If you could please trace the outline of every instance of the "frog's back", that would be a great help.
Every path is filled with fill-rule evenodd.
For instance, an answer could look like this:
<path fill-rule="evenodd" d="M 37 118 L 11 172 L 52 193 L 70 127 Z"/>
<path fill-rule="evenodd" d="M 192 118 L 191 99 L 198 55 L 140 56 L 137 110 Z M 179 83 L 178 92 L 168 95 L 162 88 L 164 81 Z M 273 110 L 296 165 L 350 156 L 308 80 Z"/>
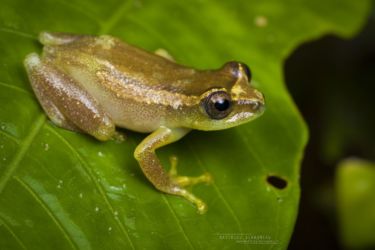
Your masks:
<path fill-rule="evenodd" d="M 165 58 L 130 45 L 118 39 L 108 35 L 96 36 L 81 35 L 71 36 L 73 35 L 52 34 L 59 37 L 63 42 L 56 47 L 56 44 L 49 44 L 41 39 L 42 43 L 46 45 L 45 50 L 45 54 L 52 54 L 57 52 L 60 55 L 51 55 L 55 58 L 58 57 L 61 64 L 65 63 L 71 65 L 80 65 L 86 67 L 96 61 L 96 67 L 91 67 L 91 70 L 100 71 L 104 74 L 108 71 L 113 76 L 113 71 L 119 72 L 118 76 L 122 79 L 128 79 L 122 83 L 130 82 L 146 90 L 162 90 L 174 93 L 199 96 L 208 89 L 216 85 L 224 86 L 229 83 L 233 82 L 233 79 L 228 79 L 227 74 L 221 74 L 217 70 L 213 71 L 205 71 L 197 70 L 183 66 Z M 51 35 L 51 33 L 46 34 Z"/>
<path fill-rule="evenodd" d="M 123 78 L 133 79 L 132 83 L 140 85 L 141 88 L 161 89 L 173 92 L 181 92 L 181 79 L 186 79 L 188 84 L 189 79 L 193 79 L 197 71 L 177 64 L 167 59 L 152 53 L 143 50 L 128 44 L 116 38 L 107 35 L 97 36 L 84 36 L 78 35 L 69 39 L 66 43 L 57 45 L 55 44 L 46 44 L 45 50 L 45 54 L 54 58 L 58 58 L 59 62 L 71 65 L 80 65 L 84 67 L 89 64 L 96 62 L 96 67 L 91 68 L 96 71 L 111 71 L 115 70 L 121 73 Z"/>

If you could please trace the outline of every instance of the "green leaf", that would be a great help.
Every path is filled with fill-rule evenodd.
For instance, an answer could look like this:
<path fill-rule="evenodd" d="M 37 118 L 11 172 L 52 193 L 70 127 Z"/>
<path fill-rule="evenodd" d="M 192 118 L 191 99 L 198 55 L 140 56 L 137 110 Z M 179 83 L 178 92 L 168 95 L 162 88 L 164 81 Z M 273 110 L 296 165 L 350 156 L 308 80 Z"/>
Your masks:
<path fill-rule="evenodd" d="M 374 198 L 375 188 L 375 163 L 357 159 L 347 159 L 340 163 L 336 172 L 335 187 L 337 197 L 336 202 L 337 202 L 338 218 L 341 240 L 342 244 L 347 247 L 354 248 L 375 247 L 375 241 L 374 235 L 375 227 L 375 202 Z"/>
<path fill-rule="evenodd" d="M 330 1 L 277 1 L 240 1 L 198 0 L 184 1 L 152 0 L 124 1 L 115 0 L 93 1 L 2 0 L 0 14 L 0 242 L 0 249 L 133 249 L 236 249 L 250 245 L 252 249 L 285 249 L 290 238 L 297 212 L 299 193 L 299 165 L 307 138 L 307 130 L 283 83 L 282 64 L 286 56 L 300 43 L 329 32 L 349 37 L 361 26 L 369 8 L 369 1 L 334 0 Z M 168 166 L 168 155 L 175 154 L 179 157 L 179 173 L 196 176 L 206 170 L 216 179 L 213 185 L 195 187 L 193 192 L 207 202 L 209 210 L 205 215 L 198 215 L 195 208 L 185 200 L 157 192 L 145 178 L 133 157 L 133 151 L 144 135 L 129 132 L 125 143 L 99 142 L 88 136 L 55 127 L 47 120 L 31 90 L 22 62 L 27 54 L 34 51 L 40 53 L 41 47 L 36 38 L 38 33 L 43 30 L 95 34 L 110 34 L 151 51 L 164 47 L 180 63 L 199 68 L 217 68 L 227 61 L 235 59 L 249 64 L 253 72 L 255 86 L 265 93 L 267 100 L 267 109 L 264 115 L 256 121 L 230 130 L 214 132 L 193 132 L 180 141 L 160 150 L 159 154 L 165 166 Z M 270 183 L 286 180 L 286 188 L 278 188 Z M 275 177 L 268 183 L 269 175 Z"/>

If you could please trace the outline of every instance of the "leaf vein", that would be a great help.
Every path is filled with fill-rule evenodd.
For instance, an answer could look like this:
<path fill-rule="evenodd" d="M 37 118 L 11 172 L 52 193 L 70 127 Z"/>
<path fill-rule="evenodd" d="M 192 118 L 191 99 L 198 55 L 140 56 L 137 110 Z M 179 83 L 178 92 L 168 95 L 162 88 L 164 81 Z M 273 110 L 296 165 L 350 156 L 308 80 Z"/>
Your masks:
<path fill-rule="evenodd" d="M 74 242 L 74 241 L 68 233 L 68 231 L 64 228 L 62 224 L 59 220 L 53 213 L 48 206 L 30 186 L 17 176 L 12 177 L 26 190 L 30 193 L 30 194 L 36 201 L 46 212 L 59 229 L 72 247 L 74 249 L 78 249 Z"/>
<path fill-rule="evenodd" d="M 116 24 L 121 18 L 123 13 L 128 9 L 133 2 L 134 1 L 125 1 L 118 7 L 117 7 L 113 14 L 112 13 L 111 17 L 101 24 L 101 27 L 99 31 L 99 34 L 105 34 L 109 32 Z"/>
<path fill-rule="evenodd" d="M 229 204 L 225 197 L 220 190 L 217 185 L 213 181 L 212 185 L 217 193 L 219 197 L 223 202 L 225 206 L 233 218 L 238 227 L 240 232 L 242 232 L 242 227 L 240 221 L 232 208 Z M 189 145 L 190 149 L 198 163 L 198 165 L 203 171 L 207 171 L 204 167 L 204 166 L 194 149 L 191 143 L 187 144 Z"/>
<path fill-rule="evenodd" d="M 29 91 L 26 91 L 26 90 L 8 83 L 0 82 L 0 86 L 8 88 L 16 91 L 22 93 L 29 95 L 31 95 Z"/>
<path fill-rule="evenodd" d="M 243 136 L 240 135 L 242 134 L 243 134 L 242 130 L 238 128 L 236 128 L 237 133 L 239 133 L 240 134 L 239 138 L 240 137 L 247 147 L 250 153 L 253 157 L 258 163 L 262 169 L 265 175 L 267 173 L 265 165 L 253 150 L 253 147 L 250 146 L 248 141 L 243 138 L 247 138 Z M 280 230 L 279 219 L 279 215 L 280 205 L 276 205 L 276 224 L 277 222 L 276 229 L 276 235 L 278 235 Z M 271 190 L 277 199 L 279 196 L 273 188 L 271 188 Z M 270 247 L 273 248 L 273 246 Z"/>
<path fill-rule="evenodd" d="M 94 184 L 96 188 L 99 192 L 112 215 L 114 219 L 127 239 L 132 249 L 135 249 L 134 245 L 127 230 L 125 226 L 122 222 L 116 215 L 115 210 L 109 200 L 108 196 L 104 190 L 103 186 L 97 180 L 97 178 L 94 173 L 89 166 L 88 162 L 84 159 L 76 149 L 71 145 L 69 141 L 68 141 L 55 130 L 51 128 L 47 128 L 53 133 L 68 147 L 81 163 L 83 165 L 78 165 L 83 167 L 83 169 L 88 175 Z"/>
<path fill-rule="evenodd" d="M 26 247 L 21 240 L 15 233 L 7 223 L 1 218 L 0 219 L 0 227 L 2 222 L 2 224 L 5 228 L 13 237 L 16 241 L 21 247 L 23 249 L 27 249 Z"/>
<path fill-rule="evenodd" d="M 195 249 L 192 243 L 186 233 L 180 221 L 175 212 L 171 206 L 168 200 L 166 199 L 165 194 L 162 194 L 162 197 L 166 204 L 168 208 L 171 212 L 173 216 L 176 221 L 178 226 L 184 237 L 188 243 L 191 249 Z"/>
<path fill-rule="evenodd" d="M 14 135 L 4 132 L 6 131 L 0 130 L 0 134 L 1 134 L 6 137 L 15 142 L 18 144 L 19 144 L 19 142 L 18 137 L 17 139 Z"/>
<path fill-rule="evenodd" d="M 83 15 L 94 21 L 98 24 L 100 24 L 100 20 L 96 18 L 93 14 L 76 6 L 76 4 L 72 4 L 69 2 L 63 1 L 61 0 L 57 0 L 60 4 L 65 6 L 77 12 L 78 12 Z"/>
<path fill-rule="evenodd" d="M 20 36 L 25 38 L 32 39 L 37 39 L 34 35 L 26 33 L 26 32 L 15 30 L 5 27 L 0 27 L 0 32 L 8 33 Z"/>
<path fill-rule="evenodd" d="M 0 177 L 0 195 L 14 172 L 15 172 L 19 165 L 19 164 L 24 157 L 31 145 L 34 139 L 42 128 L 46 120 L 46 116 L 43 114 L 39 116 L 31 127 L 29 134 L 25 137 L 24 141 L 20 144 L 20 148 L 8 166 L 5 170 L 3 175 L 1 176 Z"/>

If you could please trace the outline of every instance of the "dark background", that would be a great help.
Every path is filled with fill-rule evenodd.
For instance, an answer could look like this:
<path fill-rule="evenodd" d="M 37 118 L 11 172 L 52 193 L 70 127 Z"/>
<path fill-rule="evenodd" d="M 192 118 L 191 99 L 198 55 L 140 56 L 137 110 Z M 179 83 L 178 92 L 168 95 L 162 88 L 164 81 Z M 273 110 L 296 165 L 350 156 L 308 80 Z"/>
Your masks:
<path fill-rule="evenodd" d="M 310 137 L 302 164 L 301 183 L 302 190 L 300 208 L 296 226 L 289 248 L 293 250 L 308 249 L 342 249 L 338 240 L 333 184 L 335 169 L 340 160 L 350 157 L 356 157 L 375 162 L 375 7 L 373 9 L 363 30 L 352 39 L 346 40 L 332 36 L 328 36 L 313 42 L 300 46 L 285 62 L 285 80 L 288 88 L 309 127 Z"/>

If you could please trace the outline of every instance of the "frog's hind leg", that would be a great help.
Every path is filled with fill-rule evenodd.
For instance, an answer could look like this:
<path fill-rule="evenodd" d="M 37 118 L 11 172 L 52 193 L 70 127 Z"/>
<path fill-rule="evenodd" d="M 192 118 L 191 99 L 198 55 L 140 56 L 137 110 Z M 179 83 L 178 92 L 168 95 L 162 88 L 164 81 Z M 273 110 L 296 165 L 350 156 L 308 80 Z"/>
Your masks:
<path fill-rule="evenodd" d="M 135 157 L 138 161 L 144 174 L 157 189 L 166 193 L 177 195 L 183 197 L 192 203 L 196 205 L 199 213 L 205 213 L 207 207 L 205 203 L 184 187 L 189 186 L 204 182 L 209 183 L 212 181 L 211 176 L 207 173 L 197 177 L 178 176 L 176 168 L 177 162 L 177 158 L 174 157 L 171 159 L 172 167 L 169 174 L 164 170 L 158 158 L 155 153 L 155 150 L 165 145 L 169 144 L 178 140 L 188 133 L 190 129 L 182 128 L 175 128 L 171 129 L 164 127 L 160 127 L 160 128 L 144 139 L 137 147 L 134 153 Z"/>
<path fill-rule="evenodd" d="M 77 35 L 65 33 L 61 33 L 45 32 L 41 32 L 39 35 L 39 41 L 44 45 L 62 45 L 70 43 L 78 39 L 83 37 L 83 35 Z"/>
<path fill-rule="evenodd" d="M 43 108 L 49 117 L 56 125 L 72 130 L 84 132 L 92 135 L 100 140 L 107 140 L 116 136 L 115 126 L 110 117 L 106 114 L 98 103 L 73 79 L 52 65 L 44 63 L 37 54 L 33 53 L 26 57 L 24 63 L 33 89 Z"/>

